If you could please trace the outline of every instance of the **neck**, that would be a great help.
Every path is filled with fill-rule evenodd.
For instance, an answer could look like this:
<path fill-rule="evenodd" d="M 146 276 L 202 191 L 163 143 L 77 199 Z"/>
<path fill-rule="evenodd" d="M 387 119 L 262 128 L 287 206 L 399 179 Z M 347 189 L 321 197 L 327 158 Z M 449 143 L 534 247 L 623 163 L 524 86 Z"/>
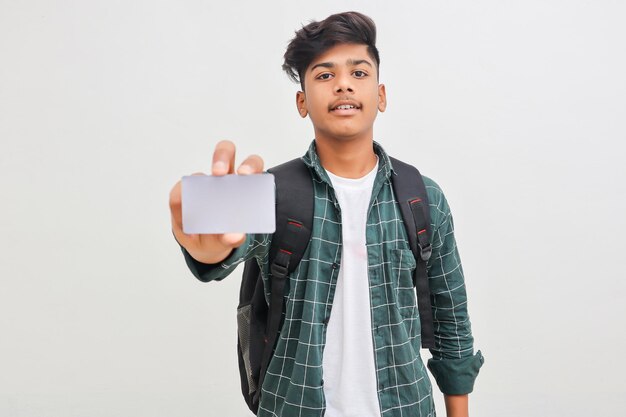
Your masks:
<path fill-rule="evenodd" d="M 336 175 L 341 177 L 354 179 L 362 177 L 368 173 L 375 167 L 377 160 L 373 147 L 373 141 L 371 137 L 367 139 L 339 141 L 336 140 L 332 141 L 322 138 L 316 137 L 315 141 L 318 156 L 323 167 L 328 171 Z"/>

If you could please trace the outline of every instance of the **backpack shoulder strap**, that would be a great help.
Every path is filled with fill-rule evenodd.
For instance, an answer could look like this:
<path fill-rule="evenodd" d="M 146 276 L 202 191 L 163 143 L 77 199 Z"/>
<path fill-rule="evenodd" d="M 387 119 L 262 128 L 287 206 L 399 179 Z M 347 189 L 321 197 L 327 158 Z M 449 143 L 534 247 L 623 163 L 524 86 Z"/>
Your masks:
<path fill-rule="evenodd" d="M 422 348 L 434 348 L 434 328 L 427 271 L 427 263 L 432 251 L 430 240 L 430 212 L 426 188 L 422 176 L 416 168 L 394 158 L 390 158 L 396 175 L 392 176 L 392 183 L 396 199 L 400 207 L 403 220 L 406 228 L 410 246 L 417 263 L 414 278 L 414 284 L 417 293 L 418 309 L 420 315 Z"/>
<path fill-rule="evenodd" d="M 276 191 L 276 230 L 273 236 L 269 255 L 270 269 L 272 277 L 269 311 L 267 321 L 267 344 L 263 352 L 259 382 L 259 387 L 255 399 L 258 404 L 262 385 L 274 348 L 280 330 L 283 308 L 283 300 L 288 274 L 294 271 L 301 260 L 310 239 L 313 220 L 314 196 L 312 178 L 308 168 L 301 159 L 297 158 L 267 170 L 274 175 Z"/>
<path fill-rule="evenodd" d="M 272 239 L 272 245 L 269 256 L 270 262 L 277 259 L 281 265 L 288 268 L 288 272 L 292 272 L 299 263 L 308 244 L 310 238 L 313 219 L 313 213 L 314 199 L 312 179 L 310 171 L 301 158 L 297 158 L 267 170 L 274 175 L 276 191 L 276 230 Z M 289 266 L 285 265 L 286 258 L 281 254 L 289 251 Z"/>

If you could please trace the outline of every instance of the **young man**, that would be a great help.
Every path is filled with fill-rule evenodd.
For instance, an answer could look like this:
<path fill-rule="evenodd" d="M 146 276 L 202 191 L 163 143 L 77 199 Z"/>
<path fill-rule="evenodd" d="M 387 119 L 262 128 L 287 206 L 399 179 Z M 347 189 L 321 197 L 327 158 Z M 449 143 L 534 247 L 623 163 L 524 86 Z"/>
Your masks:
<path fill-rule="evenodd" d="M 296 95 L 296 108 L 301 117 L 310 117 L 316 135 L 303 159 L 313 178 L 315 200 L 312 235 L 302 261 L 290 276 L 286 291 L 285 319 L 262 387 L 258 416 L 390 417 L 395 416 L 435 416 L 430 382 L 420 355 L 420 325 L 412 276 L 415 263 L 390 182 L 394 169 L 386 153 L 373 139 L 373 125 L 378 112 L 386 109 L 385 86 L 378 83 L 379 57 L 375 44 L 375 24 L 363 14 L 350 12 L 331 16 L 320 22 L 313 22 L 299 30 L 287 48 L 283 69 L 303 87 Z M 428 365 L 444 395 L 448 417 L 468 416 L 468 398 L 483 360 L 480 352 L 474 354 L 463 275 L 455 242 L 452 218 L 445 197 L 436 183 L 424 176 L 430 206 L 432 255 L 428 265 L 436 343 Z M 240 263 L 253 257 L 258 260 L 266 287 L 272 281 L 267 258 L 272 235 L 185 235 L 182 231 L 179 182 L 171 192 L 170 201 L 174 236 L 182 247 L 188 266 L 198 279 L 206 281 L 223 279 Z M 235 145 L 224 140 L 217 145 L 213 157 L 212 175 L 234 174 Z M 235 173 L 243 175 L 263 172 L 263 160 L 258 156 L 249 156 L 239 167 Z"/>

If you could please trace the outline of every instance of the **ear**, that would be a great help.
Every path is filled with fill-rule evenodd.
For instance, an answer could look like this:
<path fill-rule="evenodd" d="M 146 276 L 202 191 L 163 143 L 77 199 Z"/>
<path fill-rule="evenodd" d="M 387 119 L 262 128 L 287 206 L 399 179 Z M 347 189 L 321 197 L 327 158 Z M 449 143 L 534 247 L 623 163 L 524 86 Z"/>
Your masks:
<path fill-rule="evenodd" d="M 381 83 L 378 87 L 378 109 L 380 112 L 384 112 L 386 108 L 387 103 L 385 85 Z"/>
<path fill-rule="evenodd" d="M 296 102 L 297 110 L 301 117 L 304 118 L 307 116 L 308 112 L 306 105 L 305 93 L 302 91 L 298 91 L 296 95 Z"/>

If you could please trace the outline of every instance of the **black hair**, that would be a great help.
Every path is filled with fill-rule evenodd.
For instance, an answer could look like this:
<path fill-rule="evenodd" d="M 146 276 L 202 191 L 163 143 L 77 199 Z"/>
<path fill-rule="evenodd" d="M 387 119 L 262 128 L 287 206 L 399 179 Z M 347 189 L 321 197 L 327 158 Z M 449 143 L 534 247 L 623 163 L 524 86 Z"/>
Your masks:
<path fill-rule="evenodd" d="M 380 64 L 379 53 L 375 45 L 376 41 L 376 28 L 372 19 L 360 13 L 352 11 L 334 14 L 319 22 L 313 21 L 295 32 L 295 36 L 288 45 L 284 57 L 283 69 L 294 82 L 300 82 L 304 91 L 304 78 L 305 72 L 314 59 L 337 44 L 363 44 L 367 46 L 367 52 L 376 63 L 377 72 Z"/>

